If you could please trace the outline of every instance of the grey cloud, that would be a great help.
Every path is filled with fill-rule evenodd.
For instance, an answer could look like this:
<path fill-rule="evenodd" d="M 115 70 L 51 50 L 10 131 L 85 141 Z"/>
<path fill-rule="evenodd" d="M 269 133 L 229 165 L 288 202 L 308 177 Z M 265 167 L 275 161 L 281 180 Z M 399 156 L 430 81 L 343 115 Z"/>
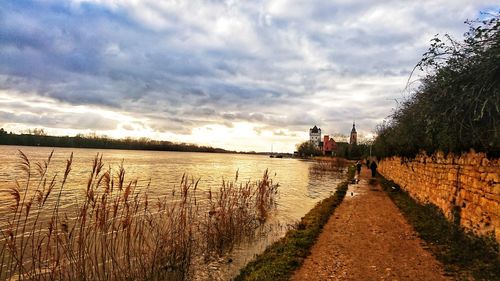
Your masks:
<path fill-rule="evenodd" d="M 295 133 L 288 133 L 282 130 L 277 130 L 273 132 L 273 135 L 278 136 L 295 137 L 298 135 Z"/>
<path fill-rule="evenodd" d="M 36 127 L 38 126 L 58 128 L 86 129 L 91 128 L 95 130 L 112 130 L 117 128 L 117 122 L 100 116 L 94 116 L 86 114 L 70 113 L 55 113 L 38 115 L 29 113 L 15 113 L 0 111 L 0 120 L 8 121 L 10 123 L 18 123 L 25 124 Z"/>
<path fill-rule="evenodd" d="M 235 113 L 222 113 L 221 117 L 227 120 L 247 121 L 252 122 L 252 121 L 263 122 L 272 119 L 272 116 L 267 116 L 264 114 L 259 112 L 255 113 L 237 112 Z"/>
<path fill-rule="evenodd" d="M 129 124 L 124 124 L 126 125 L 122 126 L 123 129 L 132 131 L 133 129 L 134 131 L 134 127 L 133 126 Z"/>
<path fill-rule="evenodd" d="M 155 131 L 188 134 L 195 127 L 216 123 L 229 127 L 240 121 L 258 123 L 279 134 L 284 126 L 290 131 L 305 131 L 310 125 L 323 123 L 334 131 L 342 132 L 350 129 L 350 119 L 359 120 L 362 130 L 369 131 L 376 121 L 387 116 L 395 98 L 400 98 L 404 83 L 395 86 L 392 79 L 407 76 L 426 48 L 430 35 L 446 32 L 459 36 L 464 30 L 463 17 L 474 17 L 481 8 L 496 5 L 491 1 L 478 1 L 404 3 L 397 1 L 290 1 L 285 7 L 274 1 L 260 2 L 190 1 L 169 5 L 159 1 L 130 2 L 125 0 L 76 3 L 69 4 L 58 1 L 3 1 L 0 5 L 0 89 L 33 93 L 71 105 L 87 105 L 124 113 L 133 117 L 148 119 L 147 125 Z M 64 126 L 71 128 L 115 128 L 116 124 L 103 120 L 82 120 L 77 116 L 64 116 L 65 122 L 57 123 L 63 116 L 48 117 L 44 110 L 24 108 L 29 113 L 45 117 L 37 119 L 31 115 L 15 115 L 3 113 L 2 118 L 10 122 Z M 354 102 L 356 93 L 364 93 L 369 98 Z M 359 82 L 368 78 L 378 83 Z M 324 92 L 330 93 L 331 99 L 324 98 Z M 13 108 L 21 108 L 19 104 L 12 104 Z M 154 17 L 148 17 L 146 12 L 153 13 Z"/>

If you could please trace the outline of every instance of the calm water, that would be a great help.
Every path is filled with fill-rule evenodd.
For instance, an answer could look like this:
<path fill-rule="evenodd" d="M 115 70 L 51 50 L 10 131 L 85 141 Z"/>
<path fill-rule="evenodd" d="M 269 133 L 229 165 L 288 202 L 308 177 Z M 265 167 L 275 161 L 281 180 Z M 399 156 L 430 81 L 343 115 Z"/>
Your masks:
<path fill-rule="evenodd" d="M 235 249 L 229 256 L 234 262 L 226 263 L 223 258 L 219 263 L 208 265 L 206 269 L 207 273 L 197 279 L 217 279 L 226 280 L 235 275 L 242 266 L 257 254 L 263 251 L 266 246 L 279 238 L 286 232 L 287 226 L 295 223 L 320 200 L 334 193 L 336 186 L 340 180 L 332 175 L 326 175 L 319 178 L 309 173 L 311 162 L 294 159 L 279 159 L 256 155 L 222 154 L 194 153 L 93 149 L 55 148 L 52 163 L 52 171 L 64 172 L 65 162 L 73 151 L 74 157 L 72 169 L 63 196 L 65 204 L 73 204 L 83 194 L 87 179 L 92 167 L 92 162 L 97 153 L 102 154 L 105 165 L 110 165 L 115 171 L 122 160 L 128 180 L 138 179 L 141 187 L 151 180 L 150 192 L 154 195 L 162 195 L 164 191 L 178 185 L 183 174 L 191 176 L 196 179 L 200 178 L 199 190 L 217 190 L 223 179 L 232 180 L 238 169 L 240 182 L 250 180 L 254 181 L 261 179 L 264 172 L 267 168 L 274 182 L 280 184 L 277 210 L 273 215 L 273 219 L 269 223 L 270 233 Z M 23 173 L 17 167 L 19 161 L 18 150 L 22 150 L 33 162 L 46 159 L 53 148 L 37 147 L 0 146 L 0 190 L 14 184 L 14 180 Z M 0 204 L 4 207 L 11 204 L 11 199 L 4 193 L 0 193 Z"/>

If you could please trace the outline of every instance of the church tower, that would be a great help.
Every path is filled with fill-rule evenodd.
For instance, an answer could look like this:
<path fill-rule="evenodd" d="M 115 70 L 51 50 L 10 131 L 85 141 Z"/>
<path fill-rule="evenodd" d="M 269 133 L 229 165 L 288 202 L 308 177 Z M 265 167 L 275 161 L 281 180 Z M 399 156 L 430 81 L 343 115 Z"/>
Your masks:
<path fill-rule="evenodd" d="M 348 142 L 352 145 L 357 145 L 357 134 L 355 126 L 355 124 L 353 121 L 353 125 L 350 135 L 350 142 Z"/>

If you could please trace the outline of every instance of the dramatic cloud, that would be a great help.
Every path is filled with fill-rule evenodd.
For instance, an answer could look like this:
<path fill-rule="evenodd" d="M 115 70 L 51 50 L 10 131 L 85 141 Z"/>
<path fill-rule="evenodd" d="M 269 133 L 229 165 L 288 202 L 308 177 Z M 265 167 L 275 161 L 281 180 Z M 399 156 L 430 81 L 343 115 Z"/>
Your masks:
<path fill-rule="evenodd" d="M 499 5 L 493 1 L 354 1 L 284 0 L 262 1 L 236 1 L 75 0 L 71 1 L 46 0 L 42 1 L 1 1 L 0 6 L 0 126 L 15 131 L 38 127 L 55 134 L 95 132 L 116 137 L 147 137 L 199 143 L 240 150 L 268 150 L 272 142 L 277 150 L 292 151 L 295 144 L 307 138 L 308 128 L 316 124 L 332 135 L 347 134 L 355 119 L 359 133 L 367 135 L 387 116 L 395 105 L 394 100 L 402 98 L 408 76 L 435 34 L 448 33 L 459 39 L 466 30 L 463 20 L 479 18 L 481 11 L 498 11 Z"/>

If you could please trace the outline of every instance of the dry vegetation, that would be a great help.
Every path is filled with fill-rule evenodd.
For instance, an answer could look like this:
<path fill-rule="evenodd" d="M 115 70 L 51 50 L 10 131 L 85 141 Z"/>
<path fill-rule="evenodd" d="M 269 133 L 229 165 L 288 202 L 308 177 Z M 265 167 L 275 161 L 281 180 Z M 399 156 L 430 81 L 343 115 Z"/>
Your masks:
<path fill-rule="evenodd" d="M 167 191 L 165 195 L 154 199 L 148 198 L 149 183 L 145 189 L 138 188 L 137 180 L 127 181 L 125 175 L 125 170 L 121 164 L 114 173 L 110 168 L 105 169 L 100 155 L 95 157 L 83 196 L 71 207 L 62 207 L 63 193 L 72 165 L 72 155 L 67 161 L 63 175 L 50 172 L 52 152 L 46 160 L 39 163 L 31 163 L 26 155 L 20 152 L 20 166 L 24 176 L 7 190 L 11 204 L 2 204 L 0 208 L 9 209 L 0 226 L 0 279 L 29 280 L 184 280 L 190 277 L 194 255 L 203 253 L 206 259 L 222 254 L 246 236 L 251 235 L 257 226 L 264 221 L 274 202 L 278 186 L 272 183 L 266 170 L 261 181 L 255 182 L 238 183 L 238 175 L 233 182 L 223 182 L 219 190 L 202 199 L 197 193 L 198 182 L 184 175 L 179 186 Z"/>
<path fill-rule="evenodd" d="M 344 158 L 336 157 L 317 157 L 319 158 L 315 158 L 315 160 L 314 164 L 310 166 L 310 170 L 312 174 L 318 174 L 320 175 L 325 173 L 326 172 L 335 172 L 340 173 L 346 171 L 346 170 L 349 165 L 349 161 Z"/>
<path fill-rule="evenodd" d="M 347 191 L 349 182 L 353 179 L 355 170 L 353 165 L 348 170 L 346 180 L 342 182 L 338 185 L 334 194 L 320 202 L 304 216 L 294 229 L 288 231 L 285 236 L 270 246 L 266 248 L 265 252 L 259 255 L 252 261 L 240 270 L 240 274 L 233 280 L 262 281 L 273 281 L 288 280 L 295 270 L 300 267 L 304 260 L 309 255 L 311 246 L 312 247 L 321 231 L 333 212 L 341 203 Z"/>
<path fill-rule="evenodd" d="M 223 181 L 221 186 L 215 196 L 210 190 L 208 195 L 209 203 L 209 211 L 205 212 L 205 216 L 201 224 L 201 232 L 204 236 L 205 253 L 209 253 L 209 256 L 214 256 L 213 253 L 220 255 L 242 239 L 253 235 L 256 228 L 266 220 L 269 209 L 274 206 L 278 185 L 273 185 L 266 170 L 261 181 L 254 184 L 250 182 L 243 184 L 238 184 L 238 171 L 233 182 Z"/>

